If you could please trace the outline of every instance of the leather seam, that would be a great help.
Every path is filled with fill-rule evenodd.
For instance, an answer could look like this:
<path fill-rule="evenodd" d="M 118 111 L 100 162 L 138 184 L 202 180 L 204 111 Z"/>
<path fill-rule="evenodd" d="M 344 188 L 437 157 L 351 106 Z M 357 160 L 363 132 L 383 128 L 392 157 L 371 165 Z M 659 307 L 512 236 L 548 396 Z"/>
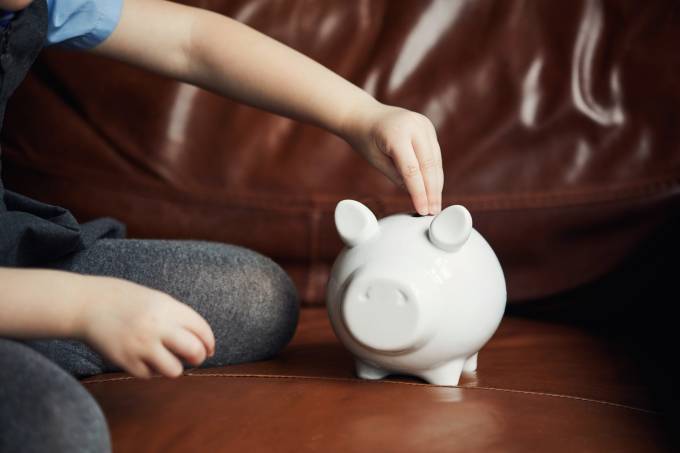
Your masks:
<path fill-rule="evenodd" d="M 493 387 L 440 386 L 431 384 L 388 380 L 368 380 L 349 378 L 314 376 L 267 375 L 265 374 L 240 374 L 218 373 L 197 373 L 185 372 L 182 376 L 193 377 L 210 377 L 276 379 L 335 381 L 377 385 L 386 384 L 394 384 L 404 386 L 423 387 L 427 388 L 440 387 L 456 388 L 462 390 L 482 390 L 531 395 L 536 396 L 560 398 L 598 404 L 625 409 L 642 412 L 654 415 L 661 415 L 658 411 L 651 410 L 614 402 L 599 400 L 583 397 L 553 393 L 511 389 L 505 389 Z M 87 384 L 111 382 L 130 380 L 141 380 L 132 376 L 123 376 L 121 377 L 97 379 L 80 382 L 83 384 Z M 164 376 L 154 375 L 149 379 L 164 379 Z"/>

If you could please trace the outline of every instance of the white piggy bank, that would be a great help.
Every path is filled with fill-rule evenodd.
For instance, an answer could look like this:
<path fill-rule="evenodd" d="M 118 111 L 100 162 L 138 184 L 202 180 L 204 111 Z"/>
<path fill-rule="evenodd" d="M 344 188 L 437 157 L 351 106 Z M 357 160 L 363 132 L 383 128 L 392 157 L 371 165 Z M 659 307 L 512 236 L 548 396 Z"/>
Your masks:
<path fill-rule="evenodd" d="M 347 246 L 340 254 L 333 265 L 327 289 L 327 306 L 331 323 L 338 338 L 355 355 L 357 376 L 367 379 L 380 379 L 389 374 L 410 374 L 437 385 L 457 385 L 462 371 L 476 371 L 478 352 L 496 331 L 503 315 L 506 303 L 506 290 L 504 276 L 498 259 L 485 239 L 473 228 L 470 214 L 464 207 L 457 205 L 448 207 L 435 216 L 420 216 L 405 213 L 388 216 L 379 221 L 367 207 L 355 200 L 342 200 L 335 208 L 335 223 L 340 237 Z"/>

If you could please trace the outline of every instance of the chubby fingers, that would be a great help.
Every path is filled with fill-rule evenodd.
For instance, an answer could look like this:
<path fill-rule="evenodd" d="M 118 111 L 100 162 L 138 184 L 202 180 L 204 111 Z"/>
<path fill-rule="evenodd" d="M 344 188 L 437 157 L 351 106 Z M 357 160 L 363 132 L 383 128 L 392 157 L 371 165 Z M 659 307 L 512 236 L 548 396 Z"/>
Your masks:
<path fill-rule="evenodd" d="M 179 377 L 183 371 L 183 366 L 179 359 L 162 344 L 159 342 L 154 344 L 150 352 L 149 356 L 145 357 L 144 360 L 152 369 L 167 377 Z"/>
<path fill-rule="evenodd" d="M 121 368 L 136 377 L 142 379 L 149 379 L 152 375 L 152 369 L 143 360 L 139 359 L 135 359 L 125 363 L 121 364 Z"/>
<path fill-rule="evenodd" d="M 208 356 L 212 356 L 215 351 L 215 340 L 213 332 L 210 326 L 204 318 L 191 308 L 183 304 L 183 306 L 185 313 L 183 313 L 181 326 L 183 327 L 200 339 L 204 346 Z"/>
<path fill-rule="evenodd" d="M 410 195 L 414 206 L 420 215 L 435 214 L 441 211 L 441 203 L 443 183 L 443 174 L 441 156 L 438 146 L 432 143 L 432 139 L 423 133 L 414 133 L 409 141 L 400 141 L 387 153 L 393 160 Z"/>
<path fill-rule="evenodd" d="M 441 204 L 443 180 L 442 171 L 442 163 L 440 154 L 430 138 L 425 134 L 415 134 L 412 140 L 413 148 L 420 167 L 428 204 L 426 208 L 430 214 L 438 214 L 441 210 Z"/>
<path fill-rule="evenodd" d="M 200 364 L 205 360 L 207 352 L 203 343 L 196 335 L 182 327 L 177 327 L 163 338 L 150 346 L 148 352 L 142 356 L 143 362 L 149 370 L 153 370 L 167 377 L 177 377 L 183 374 L 184 366 L 180 359 L 183 359 L 190 364 L 196 366 Z"/>
<path fill-rule="evenodd" d="M 162 344 L 169 350 L 183 359 L 188 363 L 195 366 L 200 365 L 206 358 L 208 353 L 202 341 L 193 333 L 183 328 L 178 328 L 162 340 Z"/>
<path fill-rule="evenodd" d="M 428 201 L 420 165 L 418 161 L 411 142 L 404 140 L 397 143 L 388 149 L 388 156 L 392 158 L 397 169 L 400 174 L 406 188 L 410 195 L 417 212 L 422 215 L 427 215 L 428 211 Z"/>
<path fill-rule="evenodd" d="M 438 140 L 436 130 L 432 123 L 425 117 L 427 124 L 427 134 L 431 148 L 434 154 L 434 158 L 436 162 L 435 169 L 437 176 L 436 192 L 438 197 L 438 212 L 442 211 L 441 210 L 442 197 L 444 181 L 444 176 L 441 149 Z"/>

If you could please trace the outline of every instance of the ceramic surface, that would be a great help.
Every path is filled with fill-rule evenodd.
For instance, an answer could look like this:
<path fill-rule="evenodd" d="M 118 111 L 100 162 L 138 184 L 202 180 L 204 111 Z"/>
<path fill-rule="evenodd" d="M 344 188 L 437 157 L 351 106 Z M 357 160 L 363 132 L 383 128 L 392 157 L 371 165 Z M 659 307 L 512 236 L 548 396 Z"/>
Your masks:
<path fill-rule="evenodd" d="M 457 385 L 462 371 L 476 371 L 478 352 L 491 337 L 500 323 L 506 304 L 506 289 L 504 275 L 498 259 L 485 239 L 473 228 L 470 213 L 461 205 L 448 206 L 436 216 L 422 216 L 404 213 L 388 216 L 379 221 L 367 207 L 354 200 L 343 200 L 335 208 L 335 225 L 346 247 L 334 262 L 327 288 L 327 305 L 331 323 L 337 336 L 356 358 L 357 375 L 367 379 L 379 379 L 389 374 L 406 374 L 418 376 L 431 383 L 442 385 Z"/>

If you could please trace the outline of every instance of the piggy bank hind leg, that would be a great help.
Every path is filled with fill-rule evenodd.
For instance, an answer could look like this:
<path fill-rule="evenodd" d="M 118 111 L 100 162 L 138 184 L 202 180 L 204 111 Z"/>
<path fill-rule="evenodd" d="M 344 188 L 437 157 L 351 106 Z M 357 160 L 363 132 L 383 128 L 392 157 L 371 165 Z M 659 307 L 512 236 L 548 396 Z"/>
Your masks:
<path fill-rule="evenodd" d="M 463 371 L 468 372 L 473 372 L 477 370 L 477 359 L 478 355 L 479 354 L 475 353 L 466 360 L 463 367 Z"/>
<path fill-rule="evenodd" d="M 435 385 L 442 385 L 453 386 L 458 385 L 459 380 L 465 363 L 465 359 L 457 359 L 438 367 L 420 373 L 419 376 L 426 381 Z"/>
<path fill-rule="evenodd" d="M 363 379 L 372 380 L 376 380 L 381 379 L 390 374 L 388 371 L 382 369 L 372 365 L 368 364 L 360 359 L 356 359 L 356 372 L 359 377 Z"/>

